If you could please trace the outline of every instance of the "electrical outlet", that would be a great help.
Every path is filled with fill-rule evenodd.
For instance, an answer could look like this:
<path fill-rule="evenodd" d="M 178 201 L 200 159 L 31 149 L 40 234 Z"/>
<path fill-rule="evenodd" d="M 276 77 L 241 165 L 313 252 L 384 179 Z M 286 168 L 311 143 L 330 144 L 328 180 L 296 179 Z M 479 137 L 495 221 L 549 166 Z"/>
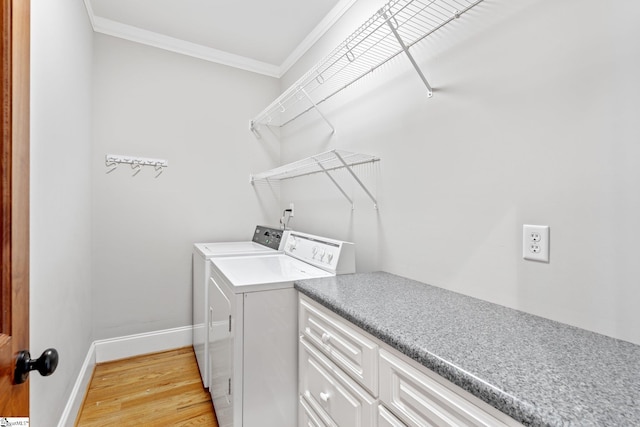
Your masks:
<path fill-rule="evenodd" d="M 524 224 L 523 227 L 523 259 L 545 262 L 549 262 L 549 251 L 550 247 L 549 234 L 549 226 L 531 225 Z"/>

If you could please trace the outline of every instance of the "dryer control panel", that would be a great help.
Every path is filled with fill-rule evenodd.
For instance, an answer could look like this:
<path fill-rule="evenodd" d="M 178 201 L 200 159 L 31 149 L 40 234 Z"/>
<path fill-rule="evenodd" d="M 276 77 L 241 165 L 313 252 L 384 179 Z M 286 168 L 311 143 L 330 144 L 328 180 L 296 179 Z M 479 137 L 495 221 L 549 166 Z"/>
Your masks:
<path fill-rule="evenodd" d="M 338 274 L 355 273 L 355 259 L 353 243 L 336 240 L 293 231 L 287 236 L 284 248 L 284 253 L 327 271 Z"/>

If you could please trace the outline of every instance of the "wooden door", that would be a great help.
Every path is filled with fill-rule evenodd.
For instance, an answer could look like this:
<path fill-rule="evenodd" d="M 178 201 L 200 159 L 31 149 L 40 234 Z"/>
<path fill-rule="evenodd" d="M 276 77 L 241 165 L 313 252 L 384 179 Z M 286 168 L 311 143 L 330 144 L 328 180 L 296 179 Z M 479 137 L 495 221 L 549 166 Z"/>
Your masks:
<path fill-rule="evenodd" d="M 0 118 L 1 151 L 0 156 L 0 255 L 1 261 L 0 290 L 0 417 L 27 417 L 29 413 L 29 381 L 19 385 L 14 385 L 14 370 L 18 351 L 28 348 L 29 298 L 29 32 L 30 0 L 0 0 L 1 38 L 0 54 L 2 62 L 0 68 L 0 99 L 2 111 Z"/>

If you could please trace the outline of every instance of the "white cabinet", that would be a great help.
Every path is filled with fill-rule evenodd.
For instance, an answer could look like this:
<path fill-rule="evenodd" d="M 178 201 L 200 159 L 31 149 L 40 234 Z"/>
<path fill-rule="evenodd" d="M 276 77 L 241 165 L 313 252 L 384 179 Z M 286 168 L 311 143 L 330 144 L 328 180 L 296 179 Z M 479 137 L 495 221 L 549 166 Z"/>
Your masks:
<path fill-rule="evenodd" d="M 413 427 L 434 426 L 474 426 L 503 427 L 507 425 L 478 406 L 461 396 L 432 377 L 436 374 L 428 374 L 411 366 L 382 348 L 380 354 L 380 399 L 382 403 L 396 414 L 407 425 Z"/>
<path fill-rule="evenodd" d="M 522 425 L 469 393 L 443 378 L 305 296 L 300 294 L 299 315 L 299 374 L 300 426 L 377 427 L 475 426 L 498 427 Z"/>
<path fill-rule="evenodd" d="M 302 392 L 302 396 L 320 417 L 324 419 L 327 425 L 335 424 L 339 426 L 360 427 L 369 427 L 375 425 L 377 405 L 377 400 L 361 387 L 312 345 L 302 338 L 300 342 L 300 384 Z"/>
<path fill-rule="evenodd" d="M 378 345 L 369 338 L 338 316 L 303 299 L 300 303 L 299 318 L 301 334 L 318 349 L 331 359 L 334 363 L 373 395 L 377 397 L 378 389 Z"/>

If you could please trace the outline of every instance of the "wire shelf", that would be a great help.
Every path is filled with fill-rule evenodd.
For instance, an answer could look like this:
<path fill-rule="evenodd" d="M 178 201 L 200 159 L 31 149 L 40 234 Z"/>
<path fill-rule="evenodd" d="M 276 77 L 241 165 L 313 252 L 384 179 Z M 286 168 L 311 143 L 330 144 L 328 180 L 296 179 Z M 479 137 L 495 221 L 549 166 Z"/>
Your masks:
<path fill-rule="evenodd" d="M 339 169 L 345 168 L 373 202 L 377 209 L 377 200 L 352 170 L 353 166 L 379 161 L 379 158 L 371 155 L 356 153 L 340 150 L 332 150 L 319 154 L 264 172 L 250 176 L 250 182 L 253 184 L 258 181 L 277 181 L 320 173 L 324 173 L 333 183 L 351 204 L 353 209 L 353 201 L 346 193 L 342 187 L 329 172 Z"/>
<path fill-rule="evenodd" d="M 430 97 L 432 92 L 429 84 L 410 54 L 408 49 L 451 21 L 457 18 L 483 0 L 391 0 L 341 43 L 337 48 L 305 74 L 251 121 L 251 129 L 256 132 L 260 124 L 283 126 L 322 103 L 403 52 L 407 55 L 426 86 Z"/>
<path fill-rule="evenodd" d="M 349 166 L 353 166 L 378 161 L 380 158 L 370 155 L 350 152 L 341 150 L 333 150 L 303 159 L 259 174 L 251 175 L 251 182 L 266 180 L 283 180 L 308 175 L 324 172 L 331 171 Z"/>

